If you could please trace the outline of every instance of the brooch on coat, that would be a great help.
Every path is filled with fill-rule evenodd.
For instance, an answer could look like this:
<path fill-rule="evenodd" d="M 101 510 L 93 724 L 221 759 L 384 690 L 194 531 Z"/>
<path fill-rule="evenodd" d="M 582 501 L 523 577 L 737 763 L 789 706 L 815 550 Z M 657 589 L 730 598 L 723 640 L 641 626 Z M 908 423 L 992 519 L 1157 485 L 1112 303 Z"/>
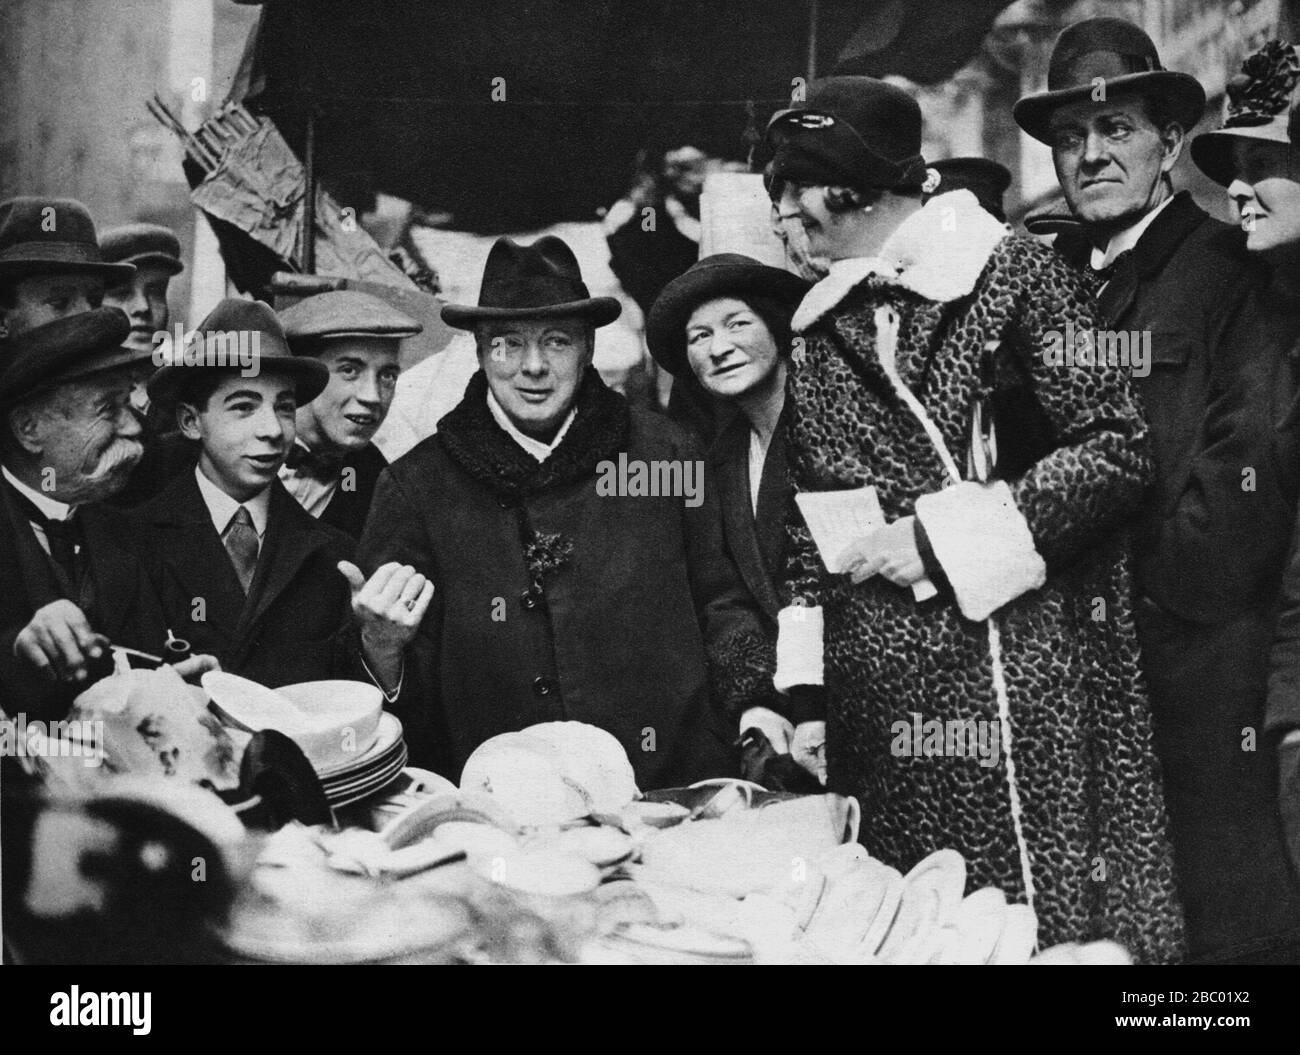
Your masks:
<path fill-rule="evenodd" d="M 567 563 L 573 552 L 573 542 L 557 533 L 533 532 L 525 545 L 524 554 L 532 582 L 539 585 L 561 568 Z"/>

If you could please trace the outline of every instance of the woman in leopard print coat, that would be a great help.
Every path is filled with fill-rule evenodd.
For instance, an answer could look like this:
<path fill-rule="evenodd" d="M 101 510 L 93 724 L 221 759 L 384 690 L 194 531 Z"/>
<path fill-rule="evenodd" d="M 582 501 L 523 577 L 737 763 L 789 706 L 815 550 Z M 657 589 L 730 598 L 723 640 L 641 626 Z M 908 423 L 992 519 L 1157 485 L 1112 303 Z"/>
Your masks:
<path fill-rule="evenodd" d="M 830 574 L 798 511 L 791 508 L 787 606 L 781 614 L 777 686 L 823 685 L 828 786 L 863 803 L 862 841 L 873 854 L 904 871 L 939 847 L 958 849 L 968 862 L 970 888 L 993 884 L 1038 912 L 1040 945 L 1111 937 L 1142 962 L 1171 962 L 1180 957 L 1182 936 L 1158 770 L 1138 663 L 1124 532 L 1150 475 L 1146 428 L 1121 366 L 1062 363 L 1057 335 L 1093 331 L 1092 303 L 1080 280 L 1047 246 L 1011 234 L 962 190 L 903 206 L 893 232 L 875 242 L 870 257 L 833 259 L 830 274 L 810 292 L 793 320 L 803 340 L 790 374 L 788 450 L 797 493 L 874 487 L 887 525 L 842 556 L 847 574 Z M 825 244 L 825 187 L 792 181 L 783 192 L 781 209 L 801 215 L 815 240 Z M 890 202 L 875 196 L 877 212 L 888 224 Z"/>

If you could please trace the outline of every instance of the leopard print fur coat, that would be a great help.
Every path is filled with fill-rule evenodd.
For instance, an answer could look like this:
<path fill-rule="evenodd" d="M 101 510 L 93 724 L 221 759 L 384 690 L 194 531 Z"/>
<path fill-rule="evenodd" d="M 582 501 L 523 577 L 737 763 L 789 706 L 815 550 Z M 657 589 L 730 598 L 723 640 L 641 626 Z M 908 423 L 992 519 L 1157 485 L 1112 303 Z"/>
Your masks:
<path fill-rule="evenodd" d="M 934 198 L 910 220 L 915 251 L 889 279 L 874 272 L 835 287 L 835 273 L 812 291 L 794 320 L 801 333 L 790 376 L 788 449 L 794 490 L 819 492 L 874 485 L 887 521 L 916 514 L 930 537 L 943 588 L 923 602 L 879 575 L 859 585 L 827 571 L 796 508 L 790 508 L 787 603 L 823 607 L 829 789 L 858 797 L 863 807 L 862 841 L 873 854 L 904 871 L 937 848 L 955 847 L 969 863 L 968 889 L 991 884 L 1024 901 L 1032 885 L 1041 945 L 1108 938 L 1122 943 L 1139 963 L 1179 960 L 1183 939 L 1158 768 L 1138 663 L 1125 532 L 1151 472 L 1144 421 L 1120 367 L 1045 365 L 1049 331 L 1093 329 L 1093 301 L 1079 279 L 1046 245 L 988 226 L 957 193 Z M 978 534 L 991 484 L 951 484 L 935 445 L 883 369 L 877 343 L 878 307 L 896 311 L 895 370 L 924 408 L 958 465 L 972 452 L 972 410 L 1000 392 L 1028 391 L 1051 427 L 1052 444 L 1025 470 L 999 484 L 1003 499 L 992 530 Z M 998 724 L 999 705 L 987 623 L 960 595 L 991 567 L 994 593 L 1007 581 L 998 552 L 1003 546 L 1035 561 L 1039 572 L 994 601 L 1010 736 L 993 758 L 943 756 L 933 757 L 932 722 Z M 941 236 L 937 208 L 951 211 L 956 232 Z M 926 516 L 926 503 L 951 497 L 950 509 Z M 1019 806 L 1013 813 L 1011 764 Z"/>

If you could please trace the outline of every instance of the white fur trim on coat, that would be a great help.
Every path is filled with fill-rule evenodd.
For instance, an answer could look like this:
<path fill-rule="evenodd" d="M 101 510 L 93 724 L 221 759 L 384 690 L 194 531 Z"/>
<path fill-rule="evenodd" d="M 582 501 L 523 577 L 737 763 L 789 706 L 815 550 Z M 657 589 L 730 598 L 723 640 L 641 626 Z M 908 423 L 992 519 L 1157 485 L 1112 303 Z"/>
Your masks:
<path fill-rule="evenodd" d="M 988 484 L 966 482 L 918 498 L 915 512 L 953 589 L 962 614 L 970 620 L 981 621 L 1006 604 L 1030 590 L 1040 588 L 1046 581 L 1046 565 L 1035 546 L 1026 520 L 1016 506 L 1007 482 L 998 481 Z"/>
<path fill-rule="evenodd" d="M 803 332 L 842 300 L 850 291 L 872 274 L 935 302 L 948 302 L 969 294 L 996 246 L 1011 232 L 980 206 L 972 192 L 963 189 L 934 197 L 902 223 L 887 240 L 878 257 L 848 259 L 833 262 L 826 277 L 810 289 L 792 319 L 793 330 Z"/>
<path fill-rule="evenodd" d="M 779 610 L 778 617 L 777 659 L 773 684 L 777 691 L 785 694 L 792 687 L 800 685 L 824 685 L 823 649 L 824 633 L 823 611 L 822 607 L 791 605 Z"/>

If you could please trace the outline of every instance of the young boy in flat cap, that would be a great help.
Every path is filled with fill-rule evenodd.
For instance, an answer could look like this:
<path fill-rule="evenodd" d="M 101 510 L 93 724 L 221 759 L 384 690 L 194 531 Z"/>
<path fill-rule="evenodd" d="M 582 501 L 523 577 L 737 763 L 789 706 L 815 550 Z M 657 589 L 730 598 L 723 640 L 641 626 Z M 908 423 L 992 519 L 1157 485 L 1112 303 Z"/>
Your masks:
<path fill-rule="evenodd" d="M 353 540 L 310 516 L 289 496 L 277 476 L 295 437 L 297 410 L 320 394 L 329 379 L 326 367 L 315 359 L 291 356 L 279 319 L 267 304 L 228 298 L 197 327 L 205 343 L 192 345 L 182 361 L 162 366 L 149 382 L 150 399 L 174 409 L 179 432 L 198 449 L 194 470 L 182 473 L 132 514 L 143 526 L 140 541 L 169 626 L 198 652 L 216 654 L 225 669 L 271 687 L 338 676 L 346 664 L 343 634 L 349 622 L 350 589 L 335 565 L 352 557 Z"/>
<path fill-rule="evenodd" d="M 82 203 L 69 199 L 24 196 L 0 202 L 0 338 L 13 338 L 33 327 L 101 306 L 107 282 L 114 284 L 130 279 L 136 269 L 128 262 L 106 262 L 101 251 L 91 215 Z"/>
<path fill-rule="evenodd" d="M 378 298 L 358 291 L 333 291 L 306 298 L 279 314 L 292 352 L 296 355 L 315 358 L 327 368 L 330 381 L 312 402 L 297 409 L 297 437 L 279 474 L 282 483 L 308 513 L 359 540 L 379 477 L 389 463 L 371 440 L 388 414 L 396 389 L 401 339 L 422 332 L 420 323 Z"/>

